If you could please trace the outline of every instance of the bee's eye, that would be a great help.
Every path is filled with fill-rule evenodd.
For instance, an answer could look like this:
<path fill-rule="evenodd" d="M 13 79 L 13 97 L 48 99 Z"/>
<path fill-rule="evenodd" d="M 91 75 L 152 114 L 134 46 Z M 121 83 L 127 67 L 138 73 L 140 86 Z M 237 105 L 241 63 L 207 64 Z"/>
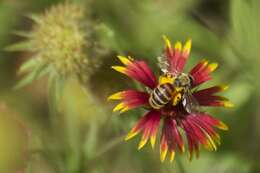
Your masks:
<path fill-rule="evenodd" d="M 193 76 L 189 75 L 190 83 L 192 84 L 194 80 Z"/>
<path fill-rule="evenodd" d="M 174 81 L 174 86 L 175 84 L 178 88 L 181 84 L 181 83 L 179 79 L 178 78 Z"/>

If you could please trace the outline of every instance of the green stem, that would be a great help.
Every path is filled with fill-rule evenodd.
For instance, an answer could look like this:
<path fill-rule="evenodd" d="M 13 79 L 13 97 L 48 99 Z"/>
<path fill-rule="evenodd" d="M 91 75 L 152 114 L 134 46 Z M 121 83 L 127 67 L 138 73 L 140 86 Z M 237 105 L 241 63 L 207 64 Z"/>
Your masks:
<path fill-rule="evenodd" d="M 102 148 L 99 150 L 100 151 L 96 153 L 93 159 L 97 159 L 98 158 L 115 147 L 124 141 L 125 134 L 117 137 L 116 137 L 109 142 Z"/>
<path fill-rule="evenodd" d="M 176 157 L 176 161 L 180 171 L 180 173 L 186 173 L 185 169 L 182 163 L 182 162 L 179 157 Z"/>

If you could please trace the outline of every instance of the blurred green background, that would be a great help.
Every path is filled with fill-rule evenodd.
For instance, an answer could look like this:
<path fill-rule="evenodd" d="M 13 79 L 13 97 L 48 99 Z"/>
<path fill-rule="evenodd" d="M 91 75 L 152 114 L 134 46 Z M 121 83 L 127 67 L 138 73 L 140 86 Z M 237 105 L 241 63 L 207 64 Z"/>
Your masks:
<path fill-rule="evenodd" d="M 53 5 L 64 2 L 60 0 L 0 0 L 0 102 L 2 106 L 0 116 L 0 173 L 7 173 L 122 173 L 141 173 L 145 172 L 158 173 L 180 173 L 187 172 L 200 173 L 204 172 L 221 173 L 250 173 L 260 172 L 260 107 L 260 86 L 259 77 L 260 57 L 259 53 L 260 47 L 260 0 L 254 0 L 124 0 L 71 0 L 71 2 L 78 3 L 88 10 L 92 18 L 96 20 L 100 28 L 99 34 L 102 45 L 110 51 L 102 61 L 102 65 L 91 75 L 90 80 L 86 87 L 88 92 L 84 92 L 77 82 L 73 80 L 67 81 L 61 103 L 62 111 L 57 115 L 52 115 L 49 110 L 46 78 L 42 78 L 19 90 L 11 89 L 20 78 L 17 74 L 17 70 L 21 64 L 30 55 L 26 52 L 10 52 L 3 50 L 8 46 L 25 38 L 14 35 L 14 31 L 30 31 L 34 23 L 25 16 L 32 13 L 40 14 Z M 177 160 L 173 163 L 160 163 L 159 158 L 158 145 L 155 151 L 146 146 L 143 151 L 137 151 L 138 137 L 126 143 L 122 140 L 122 136 L 126 134 L 141 114 L 141 110 L 131 111 L 120 116 L 112 112 L 113 103 L 108 103 L 106 99 L 109 94 L 132 85 L 131 81 L 109 69 L 112 64 L 118 63 L 115 58 L 117 54 L 129 54 L 136 58 L 144 58 L 155 70 L 156 58 L 161 52 L 163 45 L 162 34 L 166 35 L 173 41 L 180 40 L 184 42 L 187 38 L 192 38 L 193 42 L 191 57 L 187 67 L 191 66 L 201 58 L 206 58 L 220 63 L 220 67 L 214 74 L 214 79 L 210 84 L 224 83 L 230 85 L 230 89 L 224 93 L 235 105 L 233 109 L 213 108 L 208 109 L 214 116 L 221 119 L 229 125 L 230 131 L 226 133 L 221 132 L 222 144 L 217 152 L 211 153 L 202 150 L 200 158 L 189 163 L 186 155 L 177 155 Z"/>

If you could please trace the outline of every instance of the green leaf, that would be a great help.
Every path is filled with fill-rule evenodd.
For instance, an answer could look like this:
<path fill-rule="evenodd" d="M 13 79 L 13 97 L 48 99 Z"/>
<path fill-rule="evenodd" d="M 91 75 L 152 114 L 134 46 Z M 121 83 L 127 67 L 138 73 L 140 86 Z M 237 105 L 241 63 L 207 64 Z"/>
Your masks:
<path fill-rule="evenodd" d="M 39 64 L 39 62 L 37 58 L 33 57 L 23 63 L 20 67 L 18 73 L 20 74 L 28 71 L 32 69 L 38 64 Z"/>
<path fill-rule="evenodd" d="M 27 50 L 29 51 L 33 51 L 35 50 L 33 46 L 34 45 L 32 41 L 21 41 L 23 42 L 19 42 L 12 45 L 6 47 L 4 50 L 9 51 L 23 51 Z"/>
<path fill-rule="evenodd" d="M 52 114 L 56 114 L 58 113 L 59 105 L 63 90 L 64 86 L 64 81 L 65 81 L 64 77 L 60 75 L 54 71 L 52 71 L 48 81 L 48 86 L 49 102 L 50 112 L 51 110 Z"/>
<path fill-rule="evenodd" d="M 13 31 L 12 33 L 15 35 L 22 37 L 31 38 L 33 34 L 33 33 L 26 31 Z"/>
<path fill-rule="evenodd" d="M 27 17 L 33 21 L 39 24 L 41 23 L 41 19 L 40 16 L 39 16 L 35 14 L 34 14 L 30 13 L 32 14 L 27 14 L 26 17 Z"/>
<path fill-rule="evenodd" d="M 41 77 L 49 72 L 49 69 L 47 68 L 47 64 L 40 64 L 27 75 L 17 83 L 14 87 L 14 89 L 18 89 L 23 87 L 29 84 L 33 81 Z"/>
<path fill-rule="evenodd" d="M 32 164 L 30 160 L 26 167 L 25 173 L 32 173 Z"/>
<path fill-rule="evenodd" d="M 90 159 L 96 154 L 95 150 L 96 152 L 97 141 L 98 143 L 97 139 L 98 133 L 98 123 L 97 125 L 95 121 L 93 122 L 95 123 L 90 123 L 89 129 L 87 135 L 85 136 L 84 147 L 84 154 L 86 158 Z"/>

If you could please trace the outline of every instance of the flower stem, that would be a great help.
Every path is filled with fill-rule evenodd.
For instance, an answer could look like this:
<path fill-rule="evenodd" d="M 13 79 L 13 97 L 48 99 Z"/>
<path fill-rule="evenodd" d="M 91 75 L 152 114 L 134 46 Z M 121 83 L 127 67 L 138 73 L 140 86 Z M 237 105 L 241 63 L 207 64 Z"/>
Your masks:
<path fill-rule="evenodd" d="M 124 141 L 125 134 L 123 135 L 119 135 L 121 136 L 116 137 L 113 139 L 102 148 L 95 154 L 94 158 L 97 158 L 101 156 L 115 147 Z"/>
<path fill-rule="evenodd" d="M 185 169 L 182 163 L 182 162 L 179 157 L 176 157 L 176 161 L 179 168 L 180 173 L 186 173 Z"/>

